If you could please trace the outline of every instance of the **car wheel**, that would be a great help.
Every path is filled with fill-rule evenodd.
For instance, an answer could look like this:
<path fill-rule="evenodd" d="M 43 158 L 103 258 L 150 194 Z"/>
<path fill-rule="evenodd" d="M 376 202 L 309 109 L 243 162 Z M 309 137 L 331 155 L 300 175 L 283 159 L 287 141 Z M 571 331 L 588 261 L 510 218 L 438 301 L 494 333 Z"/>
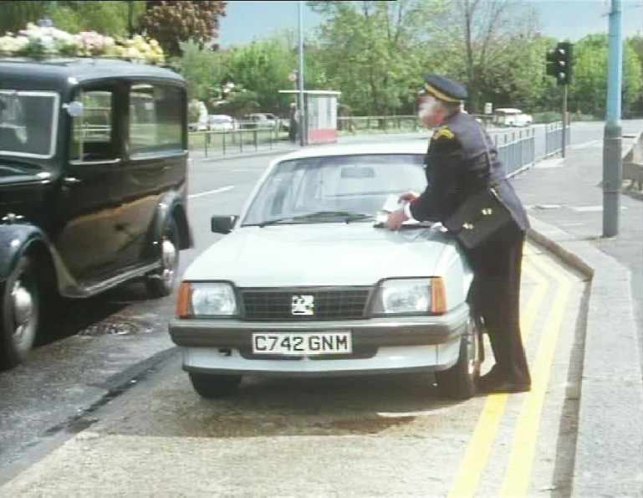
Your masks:
<path fill-rule="evenodd" d="M 161 267 L 153 273 L 147 276 L 146 280 L 146 284 L 149 294 L 153 297 L 163 297 L 171 294 L 174 288 L 176 282 L 179 263 L 179 234 L 176 222 L 173 218 L 168 222 L 159 244 L 160 252 Z"/>
<path fill-rule="evenodd" d="M 468 326 L 468 331 L 461 339 L 459 355 L 457 362 L 449 369 L 435 373 L 439 393 L 443 396 L 454 399 L 466 399 L 470 398 L 475 394 L 476 390 L 477 381 L 480 374 L 481 354 L 481 348 L 480 335 L 473 319 L 471 319 Z"/>
<path fill-rule="evenodd" d="M 42 312 L 42 286 L 32 259 L 28 255 L 23 255 L 6 281 L 2 294 L 2 299 L 0 311 L 0 369 L 5 369 L 13 367 L 24 361 L 35 342 L 38 335 Z"/>
<path fill-rule="evenodd" d="M 201 397 L 208 399 L 214 399 L 229 396 L 236 393 L 240 384 L 242 379 L 242 375 L 219 375 L 190 372 L 189 376 L 194 389 Z"/>

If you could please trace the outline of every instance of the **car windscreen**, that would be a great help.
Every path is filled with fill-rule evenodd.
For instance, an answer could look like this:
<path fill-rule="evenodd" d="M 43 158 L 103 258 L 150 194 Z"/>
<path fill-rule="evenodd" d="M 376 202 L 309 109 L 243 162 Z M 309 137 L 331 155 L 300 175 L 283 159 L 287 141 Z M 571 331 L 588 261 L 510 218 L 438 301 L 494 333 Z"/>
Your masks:
<path fill-rule="evenodd" d="M 44 158 L 51 158 L 55 152 L 55 139 L 58 114 L 58 105 L 59 97 L 57 93 L 51 92 L 0 90 L 0 154 L 23 157 Z"/>
<path fill-rule="evenodd" d="M 243 221 L 242 225 L 259 225 L 279 220 L 309 223 L 335 221 L 331 213 L 337 213 L 341 219 L 348 214 L 363 215 L 375 215 L 390 195 L 398 195 L 410 190 L 421 192 L 425 189 L 424 156 L 420 154 L 374 154 L 370 155 L 353 155 L 307 158 L 284 161 L 276 165 L 261 185 Z M 327 213 L 325 217 L 310 217 L 317 213 Z"/>

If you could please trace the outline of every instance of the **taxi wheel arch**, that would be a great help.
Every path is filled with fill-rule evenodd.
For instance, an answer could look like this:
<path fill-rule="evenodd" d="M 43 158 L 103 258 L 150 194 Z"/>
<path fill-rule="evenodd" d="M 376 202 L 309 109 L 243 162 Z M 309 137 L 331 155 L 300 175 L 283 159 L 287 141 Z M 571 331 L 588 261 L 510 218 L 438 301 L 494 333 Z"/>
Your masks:
<path fill-rule="evenodd" d="M 477 383 L 480 373 L 480 367 L 482 355 L 482 347 L 481 336 L 476 325 L 474 320 L 470 319 L 467 327 L 467 331 L 462 337 L 460 341 L 459 356 L 457 362 L 447 370 L 435 372 L 436 379 L 438 390 L 441 396 L 447 397 L 453 399 L 468 399 L 475 395 Z"/>
<path fill-rule="evenodd" d="M 208 374 L 199 372 L 189 372 L 190 380 L 195 391 L 202 397 L 208 399 L 215 399 L 230 396 L 236 393 L 243 377 L 239 375 Z"/>

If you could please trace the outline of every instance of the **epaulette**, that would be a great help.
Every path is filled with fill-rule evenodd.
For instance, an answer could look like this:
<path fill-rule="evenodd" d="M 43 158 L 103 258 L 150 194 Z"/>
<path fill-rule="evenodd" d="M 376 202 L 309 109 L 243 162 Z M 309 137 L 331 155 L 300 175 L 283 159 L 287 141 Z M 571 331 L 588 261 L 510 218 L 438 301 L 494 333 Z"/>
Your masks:
<path fill-rule="evenodd" d="M 453 132 L 448 128 L 448 127 L 445 126 L 438 128 L 434 133 L 432 137 L 433 140 L 445 139 L 446 140 L 452 140 L 455 136 Z"/>

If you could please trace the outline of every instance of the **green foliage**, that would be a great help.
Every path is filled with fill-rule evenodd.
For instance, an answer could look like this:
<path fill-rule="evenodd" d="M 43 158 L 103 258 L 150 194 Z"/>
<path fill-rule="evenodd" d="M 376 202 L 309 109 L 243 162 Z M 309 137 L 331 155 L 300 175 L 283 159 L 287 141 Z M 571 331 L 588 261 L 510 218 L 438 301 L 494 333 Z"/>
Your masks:
<path fill-rule="evenodd" d="M 606 106 L 608 66 L 608 35 L 589 35 L 578 42 L 574 49 L 575 53 L 574 78 L 570 87 L 569 104 L 570 111 L 599 116 L 605 116 Z M 642 86 L 641 64 L 634 50 L 628 42 L 624 45 L 623 60 L 623 71 L 622 106 L 625 113 L 627 113 L 632 104 L 639 100 Z"/>
<path fill-rule="evenodd" d="M 73 33 L 92 30 L 102 34 L 125 37 L 131 35 L 130 31 L 134 31 L 138 20 L 145 10 L 145 2 L 139 1 L 69 1 L 67 2 L 57 2 L 56 8 L 50 8 L 50 17 L 57 28 Z M 132 23 L 130 27 L 130 18 Z"/>
<path fill-rule="evenodd" d="M 387 114 L 402 108 L 412 111 L 417 90 L 421 84 L 421 75 L 426 69 L 420 62 L 427 34 L 435 27 L 434 19 L 443 9 L 442 1 L 400 0 L 396 2 L 372 1 L 350 2 L 308 2 L 312 7 L 326 17 L 320 29 L 318 55 L 315 59 L 324 69 L 324 79 L 329 88 L 342 91 L 342 100 L 350 105 L 356 114 Z"/>
<path fill-rule="evenodd" d="M 0 22 L 0 35 L 9 32 L 15 33 L 26 26 L 30 22 L 36 23 L 40 19 L 47 15 L 49 2 L 43 1 L 5 1 L 1 2 L 0 11 L 1 9 Z"/>
<path fill-rule="evenodd" d="M 246 46 L 232 49 L 226 54 L 225 69 L 225 80 L 254 93 L 254 98 L 260 109 L 267 112 L 274 112 L 283 113 L 286 109 L 285 98 L 279 94 L 279 90 L 294 89 L 294 83 L 288 80 L 297 67 L 297 56 L 293 46 L 289 45 L 286 38 L 278 36 L 264 41 L 254 42 Z M 237 96 L 242 100 L 247 97 Z"/>
<path fill-rule="evenodd" d="M 145 2 L 132 0 L 124 1 L 12 1 L 6 0 L 1 2 L 0 29 L 0 34 L 9 31 L 14 33 L 24 28 L 30 22 L 35 23 L 39 20 L 47 17 L 51 19 L 55 27 L 71 33 L 92 30 L 113 36 L 130 36 L 130 28 L 135 28 L 138 19 L 145 10 Z"/>
<path fill-rule="evenodd" d="M 218 0 L 204 0 L 198 1 L 182 0 L 180 1 L 147 1 L 148 8 L 140 22 L 141 27 L 147 35 L 158 40 L 165 52 L 170 55 L 180 55 L 180 43 L 191 40 L 202 46 L 216 38 L 218 34 L 218 18 L 225 15 L 226 2 Z"/>
<path fill-rule="evenodd" d="M 187 82 L 188 90 L 188 97 L 204 101 L 220 97 L 220 84 L 224 74 L 225 69 L 222 63 L 223 56 L 220 53 L 200 47 L 193 41 L 181 43 L 180 47 L 183 55 L 179 58 L 173 61 L 174 68 L 183 75 Z"/>

